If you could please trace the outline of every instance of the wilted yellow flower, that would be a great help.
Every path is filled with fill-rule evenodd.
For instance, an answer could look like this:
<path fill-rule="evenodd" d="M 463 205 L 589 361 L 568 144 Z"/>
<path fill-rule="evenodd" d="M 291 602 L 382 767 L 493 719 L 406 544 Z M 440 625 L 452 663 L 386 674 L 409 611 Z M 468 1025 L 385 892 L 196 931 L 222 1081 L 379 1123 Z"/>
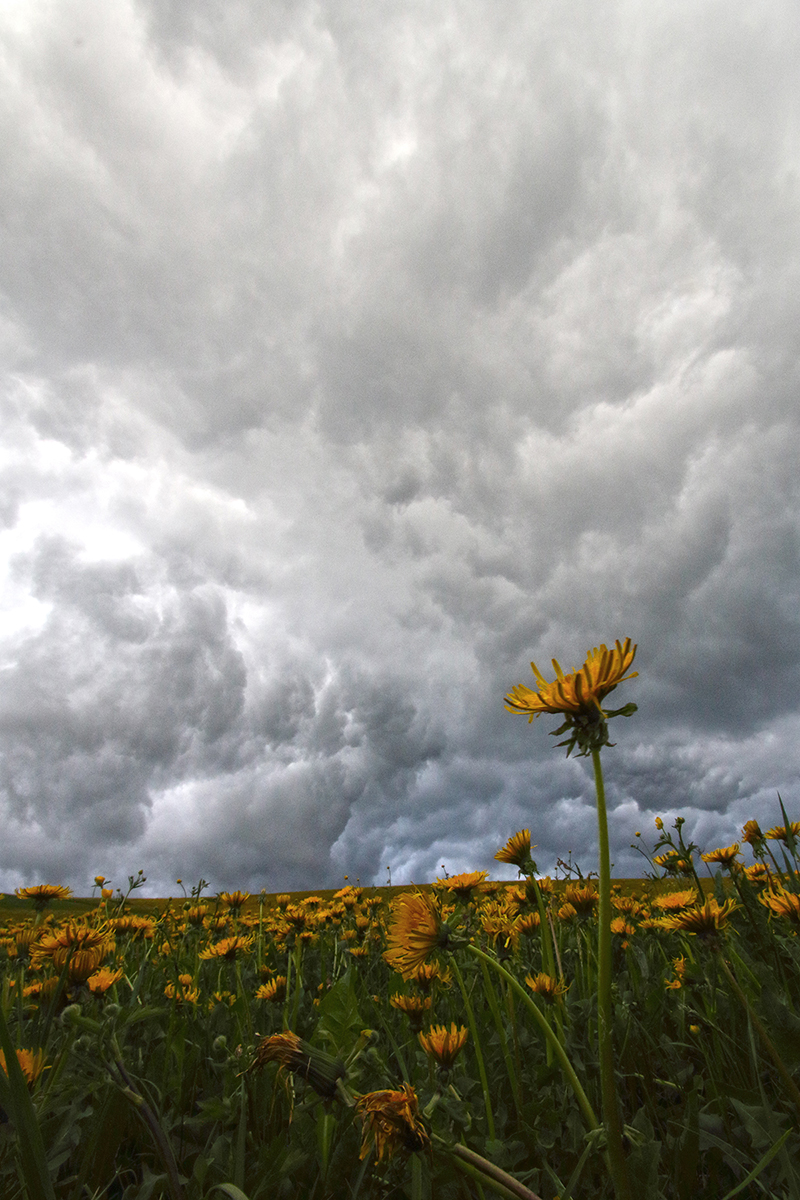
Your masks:
<path fill-rule="evenodd" d="M 16 889 L 16 896 L 20 899 L 32 901 L 37 911 L 41 911 L 55 899 L 68 899 L 72 894 L 70 887 L 56 885 L 43 884 Z"/>
<path fill-rule="evenodd" d="M 495 860 L 515 866 L 521 871 L 533 865 L 531 857 L 532 848 L 530 829 L 524 829 L 511 836 L 505 846 L 494 855 Z"/>
<path fill-rule="evenodd" d="M 367 1093 L 356 1101 L 356 1110 L 363 1120 L 363 1138 L 360 1156 L 363 1160 L 374 1146 L 378 1162 L 385 1157 L 391 1158 L 399 1152 L 409 1153 L 429 1148 L 430 1139 L 419 1117 L 419 1108 L 416 1094 L 408 1083 L 404 1083 L 401 1091 L 384 1090 Z"/>
<path fill-rule="evenodd" d="M 425 1033 L 418 1033 L 420 1043 L 427 1054 L 436 1059 L 441 1066 L 448 1069 L 452 1067 L 453 1063 L 468 1039 L 468 1031 L 466 1027 L 456 1027 L 455 1023 L 451 1023 L 449 1030 L 446 1026 L 433 1026 Z"/>
<path fill-rule="evenodd" d="M 410 978 L 418 967 L 437 949 L 446 949 L 449 938 L 449 929 L 442 921 L 440 912 L 433 898 L 422 892 L 400 894 L 392 904 L 392 922 L 387 932 L 388 949 L 382 955 L 389 966 L 400 973 L 404 979 Z"/>
<path fill-rule="evenodd" d="M 287 1068 L 308 1081 L 321 1096 L 330 1098 L 336 1094 L 338 1080 L 344 1076 L 345 1068 L 342 1061 L 306 1043 L 290 1030 L 262 1039 L 257 1046 L 254 1060 L 250 1069 L 259 1069 L 271 1062 L 276 1062 L 283 1068 Z"/>
<path fill-rule="evenodd" d="M 535 994 L 539 995 L 546 1003 L 551 1004 L 562 997 L 569 988 L 545 972 L 539 972 L 535 976 L 531 975 L 526 976 L 525 982 Z"/>
<path fill-rule="evenodd" d="M 656 828 L 660 831 L 662 831 L 664 826 L 663 819 L 659 816 L 655 818 L 655 822 Z"/>
<path fill-rule="evenodd" d="M 588 652 L 585 663 L 579 670 L 565 676 L 556 659 L 551 661 L 557 678 L 551 683 L 547 682 L 533 662 L 531 666 L 539 686 L 535 691 L 523 685 L 517 685 L 506 698 L 507 711 L 528 715 L 530 720 L 543 713 L 571 715 L 585 714 L 593 710 L 605 716 L 601 702 L 622 681 L 635 677 L 639 672 L 627 673 L 635 656 L 636 648 L 628 637 L 623 645 L 617 639 L 614 649 L 609 650 L 605 644 Z"/>

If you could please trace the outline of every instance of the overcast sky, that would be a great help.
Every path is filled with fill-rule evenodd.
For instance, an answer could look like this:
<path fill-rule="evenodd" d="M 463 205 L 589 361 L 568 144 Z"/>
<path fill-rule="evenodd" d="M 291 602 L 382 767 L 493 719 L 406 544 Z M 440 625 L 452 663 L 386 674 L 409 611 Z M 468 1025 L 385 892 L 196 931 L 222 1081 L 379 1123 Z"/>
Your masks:
<path fill-rule="evenodd" d="M 150 895 L 175 892 L 175 879 L 256 890 L 386 882 L 492 866 L 495 849 L 527 825 L 543 871 L 571 851 L 585 873 L 598 865 L 591 771 L 555 748 L 550 717 L 529 723 L 504 711 L 503 694 L 557 657 L 565 669 L 581 666 L 587 648 L 631 636 L 640 676 L 614 694 L 640 711 L 611 725 L 616 747 L 604 752 L 616 872 L 641 874 L 633 833 L 654 839 L 653 817 L 682 815 L 704 850 L 732 842 L 745 819 L 780 822 L 777 791 L 800 818 L 800 270 L 799 12 L 795 1 L 623 0 L 225 0 L 3 0 L 0 11 L 2 445 L 0 449 L 0 887 L 63 881 L 84 895 L 99 872 L 122 884 L 142 867 Z"/>

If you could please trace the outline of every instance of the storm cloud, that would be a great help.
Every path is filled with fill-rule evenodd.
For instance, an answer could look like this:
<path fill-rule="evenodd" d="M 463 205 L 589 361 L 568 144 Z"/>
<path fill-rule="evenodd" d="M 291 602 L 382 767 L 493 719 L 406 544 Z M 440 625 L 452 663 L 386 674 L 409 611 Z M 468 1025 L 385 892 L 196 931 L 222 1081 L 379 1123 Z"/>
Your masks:
<path fill-rule="evenodd" d="M 597 867 L 590 771 L 554 747 L 547 718 L 530 724 L 503 711 L 503 694 L 555 657 L 570 669 L 598 642 L 633 637 L 640 676 L 620 690 L 640 711 L 611 725 L 616 747 L 605 755 L 616 871 L 640 873 L 633 833 L 678 813 L 704 848 L 732 841 L 746 818 L 773 824 L 800 799 L 800 513 L 798 17 L 793 5 L 584 3 L 281 3 L 182 4 L 153 0 L 59 6 L 27 0 L 0 13 L 3 71 L 0 278 L 0 555 L 0 887 L 64 881 L 85 894 L 97 872 L 119 883 L 142 867 L 154 895 L 203 877 L 214 887 L 321 887 L 349 879 L 401 882 L 486 865 L 511 832 L 529 826 L 544 871 L 571 852 L 585 871 Z"/>

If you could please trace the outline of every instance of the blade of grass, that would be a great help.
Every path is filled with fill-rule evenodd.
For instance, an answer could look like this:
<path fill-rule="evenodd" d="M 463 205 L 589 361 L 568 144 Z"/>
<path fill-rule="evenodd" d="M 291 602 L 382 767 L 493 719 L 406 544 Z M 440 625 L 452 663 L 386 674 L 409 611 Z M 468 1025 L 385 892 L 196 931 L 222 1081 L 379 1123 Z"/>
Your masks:
<path fill-rule="evenodd" d="M 735 1187 L 724 1196 L 721 1200 L 731 1200 L 749 1186 L 780 1151 L 793 1131 L 788 1128 L 778 1140 L 766 1153 L 747 1176 Z"/>
<path fill-rule="evenodd" d="M 16 1131 L 20 1149 L 20 1169 L 28 1195 L 26 1200 L 55 1200 L 55 1193 L 47 1164 L 45 1148 L 32 1100 L 5 1020 L 5 1016 L 0 1005 L 0 1044 L 6 1061 L 6 1072 L 0 1071 L 0 1103 L 9 1115 Z"/>

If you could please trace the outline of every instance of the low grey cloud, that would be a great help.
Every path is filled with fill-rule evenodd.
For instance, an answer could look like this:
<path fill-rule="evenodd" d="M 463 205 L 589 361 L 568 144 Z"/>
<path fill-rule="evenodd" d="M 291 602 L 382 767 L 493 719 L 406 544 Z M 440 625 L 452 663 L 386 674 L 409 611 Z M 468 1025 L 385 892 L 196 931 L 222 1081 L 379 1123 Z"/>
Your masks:
<path fill-rule="evenodd" d="M 493 864 L 492 854 L 516 828 L 530 827 L 544 871 L 572 852 L 585 872 L 596 865 L 593 792 L 585 761 L 565 760 L 545 718 L 529 724 L 503 711 L 503 694 L 553 657 L 577 668 L 589 646 L 631 635 L 641 675 L 623 688 L 640 712 L 611 726 L 618 744 L 606 756 L 614 860 L 620 873 L 642 870 L 633 834 L 680 813 L 703 846 L 732 841 L 745 818 L 771 824 L 800 798 L 796 699 L 800 679 L 797 308 L 797 26 L 793 7 L 690 5 L 493 6 L 481 0 L 391 5 L 249 3 L 179 5 L 163 0 L 60 7 L 29 0 L 0 15 L 4 79 L 1 273 L 0 634 L 0 887 L 49 879 L 86 891 L 98 871 L 120 882 L 141 867 L 157 894 L 203 876 L 215 887 L 280 888 L 408 879 Z"/>

